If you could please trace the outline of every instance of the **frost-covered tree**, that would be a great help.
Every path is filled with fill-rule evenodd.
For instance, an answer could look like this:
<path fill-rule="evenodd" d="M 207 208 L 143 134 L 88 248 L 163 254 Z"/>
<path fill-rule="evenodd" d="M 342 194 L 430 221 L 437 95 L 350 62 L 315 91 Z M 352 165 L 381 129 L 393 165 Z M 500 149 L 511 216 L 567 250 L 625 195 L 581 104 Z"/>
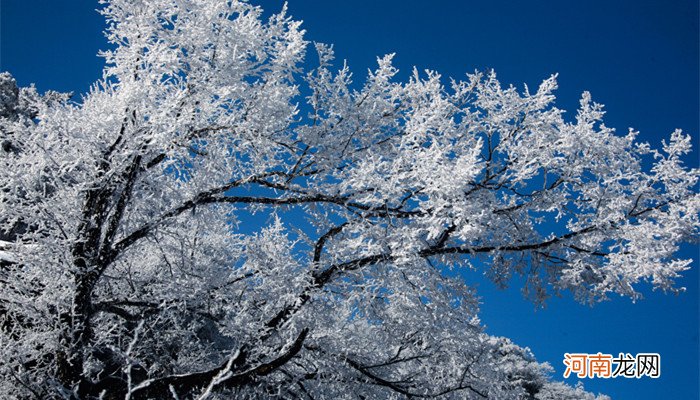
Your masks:
<path fill-rule="evenodd" d="M 0 227 L 4 232 L 0 256 L 0 398 L 146 399 L 235 398 L 491 398 L 578 399 L 595 397 L 582 389 L 550 381 L 551 368 L 535 361 L 529 350 L 484 333 L 477 316 L 477 297 L 458 274 L 464 268 L 482 268 L 498 284 L 519 273 L 527 277 L 528 296 L 542 302 L 549 294 L 568 290 L 582 302 L 598 302 L 613 292 L 636 298 L 640 280 L 664 290 L 675 290 L 673 281 L 691 262 L 673 257 L 681 243 L 697 240 L 700 199 L 696 191 L 698 171 L 685 168 L 680 158 L 691 149 L 689 137 L 675 131 L 660 152 L 635 140 L 635 131 L 620 137 L 602 123 L 603 109 L 584 92 L 575 121 L 566 121 L 554 103 L 555 77 L 545 80 L 535 92 L 501 86 L 493 73 L 476 73 L 445 86 L 437 72 L 417 72 L 406 82 L 397 81 L 390 56 L 378 59 L 378 66 L 362 83 L 352 83 L 349 68 L 334 69 L 332 48 L 317 43 L 318 67 L 303 71 L 306 47 L 300 25 L 282 12 L 262 22 L 260 8 L 235 0 L 110 0 L 103 6 L 113 50 L 106 51 L 104 76 L 77 104 L 56 93 L 40 96 L 32 89 L 18 89 L 9 74 L 1 75 Z"/>

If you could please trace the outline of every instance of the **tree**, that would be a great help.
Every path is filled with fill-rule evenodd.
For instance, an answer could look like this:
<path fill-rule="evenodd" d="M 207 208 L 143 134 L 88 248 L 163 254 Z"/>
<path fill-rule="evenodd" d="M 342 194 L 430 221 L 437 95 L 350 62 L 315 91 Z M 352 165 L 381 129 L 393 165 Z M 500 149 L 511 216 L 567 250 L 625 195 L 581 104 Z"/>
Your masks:
<path fill-rule="evenodd" d="M 690 138 L 676 131 L 660 152 L 635 141 L 635 131 L 620 137 L 602 123 L 603 109 L 585 92 L 575 121 L 567 122 L 554 104 L 555 77 L 545 80 L 535 93 L 501 87 L 494 73 L 476 73 L 445 88 L 437 72 L 415 72 L 408 82 L 397 82 L 390 55 L 381 59 L 362 85 L 354 86 L 347 66 L 334 72 L 332 48 L 316 43 L 319 66 L 306 73 L 302 67 L 307 47 L 300 25 L 281 12 L 263 23 L 260 9 L 240 1 L 110 0 L 102 10 L 109 24 L 107 37 L 115 49 L 102 53 L 107 63 L 103 77 L 78 104 L 54 92 L 41 97 L 32 89 L 18 89 L 10 75 L 1 75 L 2 141 L 0 200 L 2 236 L 0 290 L 0 393 L 7 398 L 271 398 L 594 398 L 590 393 L 549 380 L 550 367 L 536 362 L 529 350 L 485 333 L 479 324 L 477 296 L 457 274 L 462 268 L 488 268 L 488 275 L 499 284 L 516 272 L 526 276 L 530 297 L 537 302 L 566 289 L 583 302 L 598 302 L 613 292 L 636 298 L 640 279 L 664 290 L 675 290 L 673 281 L 691 262 L 673 258 L 680 244 L 697 240 L 700 198 L 695 190 L 699 171 L 683 167 L 681 157 L 690 151 Z M 654 159 L 653 168 L 643 169 L 644 158 Z"/>

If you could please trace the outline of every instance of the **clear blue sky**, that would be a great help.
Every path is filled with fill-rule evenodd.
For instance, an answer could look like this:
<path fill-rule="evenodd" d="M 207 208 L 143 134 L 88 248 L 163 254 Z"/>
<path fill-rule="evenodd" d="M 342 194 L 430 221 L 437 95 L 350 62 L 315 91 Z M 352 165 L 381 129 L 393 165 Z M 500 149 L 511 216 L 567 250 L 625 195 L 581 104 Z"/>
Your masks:
<path fill-rule="evenodd" d="M 699 146 L 699 64 L 698 0 L 648 1 L 643 0 L 535 1 L 470 1 L 365 0 L 339 1 L 289 0 L 290 14 L 304 21 L 308 39 L 334 44 L 339 59 L 347 59 L 358 80 L 375 62 L 376 56 L 396 51 L 395 61 L 404 78 L 413 66 L 438 70 L 445 76 L 460 78 L 476 69 L 495 68 L 502 82 L 534 86 L 553 73 L 559 73 L 558 105 L 573 117 L 581 91 L 591 90 L 594 100 L 607 106 L 606 124 L 625 134 L 629 126 L 641 131 L 640 139 L 656 145 L 676 127 L 694 135 L 694 145 Z M 633 305 L 628 299 L 615 299 L 592 308 L 574 303 L 568 294 L 549 302 L 547 308 L 535 311 L 533 305 L 521 299 L 517 284 L 505 291 L 497 290 L 477 273 L 464 274 L 466 279 L 478 284 L 484 302 L 481 315 L 490 333 L 513 338 L 518 344 L 530 347 L 541 361 L 548 361 L 555 367 L 558 380 L 563 372 L 563 352 L 641 353 L 658 352 L 662 356 L 661 379 L 589 379 L 584 382 L 589 390 L 606 393 L 617 399 L 698 399 L 698 319 L 698 262 L 679 284 L 689 289 L 678 297 L 645 290 L 646 299 Z M 102 60 L 94 55 L 107 45 L 101 35 L 103 20 L 94 10 L 97 2 L 85 0 L 1 0 L 0 69 L 12 72 L 22 86 L 34 82 L 40 91 L 50 89 L 82 93 L 101 75 Z M 268 12 L 281 9 L 282 0 L 266 0 L 259 2 Z M 683 249 L 684 257 L 700 258 L 697 246 Z M 697 167 L 699 153 L 695 151 L 687 162 Z"/>

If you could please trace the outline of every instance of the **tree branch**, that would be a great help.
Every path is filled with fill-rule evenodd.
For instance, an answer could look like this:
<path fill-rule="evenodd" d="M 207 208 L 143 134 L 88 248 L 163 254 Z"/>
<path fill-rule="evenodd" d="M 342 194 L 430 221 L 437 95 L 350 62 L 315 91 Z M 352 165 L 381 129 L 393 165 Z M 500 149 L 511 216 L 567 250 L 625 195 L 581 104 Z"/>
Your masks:
<path fill-rule="evenodd" d="M 155 398 L 165 398 L 171 395 L 171 388 L 178 393 L 189 393 L 195 389 L 204 387 L 216 379 L 211 390 L 217 390 L 225 388 L 232 388 L 245 385 L 254 381 L 256 377 L 268 375 L 287 363 L 299 353 L 309 332 L 309 328 L 304 328 L 291 345 L 282 355 L 239 374 L 233 374 L 226 370 L 232 367 L 231 359 L 217 367 L 210 370 L 196 373 L 169 376 L 145 381 L 133 389 L 130 394 L 130 399 L 137 400 Z M 245 355 L 240 354 L 237 359 Z"/>

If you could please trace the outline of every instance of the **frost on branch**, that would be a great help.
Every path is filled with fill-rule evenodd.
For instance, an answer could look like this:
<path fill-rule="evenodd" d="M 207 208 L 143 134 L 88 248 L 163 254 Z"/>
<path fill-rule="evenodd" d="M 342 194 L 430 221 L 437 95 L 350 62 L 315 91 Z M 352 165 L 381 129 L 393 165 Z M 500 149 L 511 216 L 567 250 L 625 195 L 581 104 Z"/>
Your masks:
<path fill-rule="evenodd" d="M 109 23 L 105 76 L 78 102 L 68 101 L 68 96 L 19 88 L 8 73 L 0 75 L 2 153 L 0 157 L 0 359 L 0 397 L 17 398 L 309 398 L 594 398 L 582 389 L 550 381 L 551 367 L 536 362 L 530 351 L 484 333 L 477 316 L 478 296 L 459 276 L 461 268 L 482 268 L 498 284 L 515 274 L 526 275 L 528 292 L 534 301 L 544 301 L 552 292 L 568 291 L 583 302 L 597 302 L 614 293 L 638 299 L 638 286 L 646 282 L 663 290 L 677 291 L 673 281 L 691 262 L 675 258 L 678 245 L 698 239 L 698 171 L 683 167 L 682 159 L 690 150 L 689 137 L 676 131 L 660 150 L 635 142 L 635 131 L 621 137 L 602 123 L 603 109 L 584 92 L 576 119 L 568 122 L 554 105 L 555 77 L 545 80 L 535 92 L 502 86 L 493 74 L 475 73 L 446 87 L 438 73 L 415 71 L 407 82 L 398 81 L 390 56 L 383 57 L 364 82 L 355 84 L 348 66 L 334 69 L 332 47 L 318 44 L 319 67 L 302 71 L 307 44 L 299 25 L 283 11 L 263 22 L 260 9 L 244 2 L 158 0 L 146 2 L 112 0 L 101 9 Z"/>

